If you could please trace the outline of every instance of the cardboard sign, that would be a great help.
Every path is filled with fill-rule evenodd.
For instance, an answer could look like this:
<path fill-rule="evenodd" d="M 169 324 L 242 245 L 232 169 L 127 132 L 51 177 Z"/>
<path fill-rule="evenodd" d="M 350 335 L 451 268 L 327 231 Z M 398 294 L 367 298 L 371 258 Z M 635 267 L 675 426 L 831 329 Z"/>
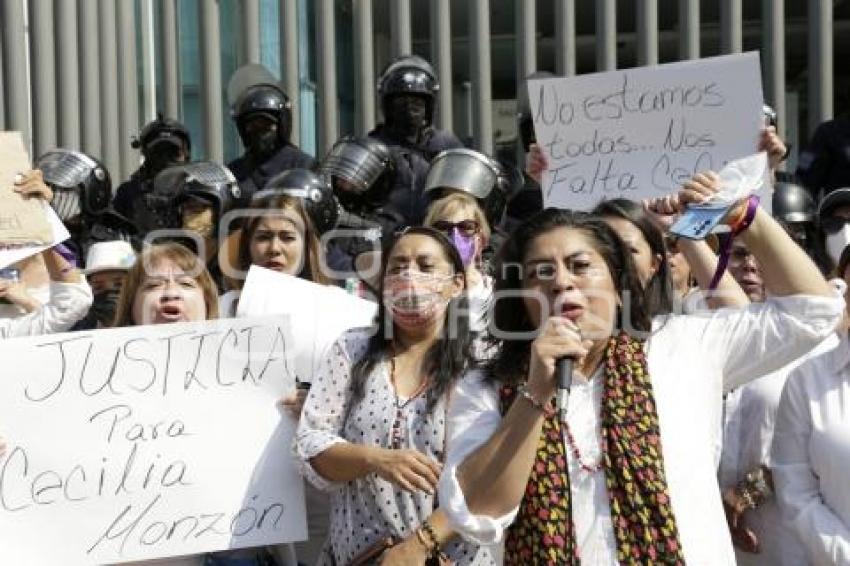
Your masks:
<path fill-rule="evenodd" d="M 721 169 L 727 161 L 755 153 L 763 122 L 762 107 L 763 101 L 758 53 L 751 52 L 669 64 L 562 78 L 553 78 L 529 81 L 529 96 L 537 142 L 548 159 L 549 167 L 542 179 L 544 203 L 548 207 L 590 210 L 602 200 L 614 198 L 637 200 L 665 195 L 674 192 L 697 172 Z"/>
<path fill-rule="evenodd" d="M 14 182 L 17 175 L 30 169 L 29 158 L 23 144 L 23 140 L 20 132 L 0 132 L 0 247 L 36 244 L 47 244 L 51 239 L 53 233 L 43 212 L 42 203 L 34 199 L 23 199 L 20 194 L 13 191 Z"/>
<path fill-rule="evenodd" d="M 4 564 L 46 564 L 85 565 L 123 562 L 304 540 L 306 533 L 303 485 L 290 452 L 296 422 L 277 406 L 277 400 L 294 389 L 293 339 L 286 316 L 120 328 L 0 341 L 0 357 L 7 361 L 0 373 L 0 432 L 10 446 L 0 465 L 0 555 Z"/>
<path fill-rule="evenodd" d="M 236 311 L 238 316 L 258 316 L 272 314 L 286 314 L 292 322 L 293 332 L 298 338 L 294 354 L 296 374 L 301 381 L 312 382 L 312 377 L 329 348 L 342 333 L 352 328 L 370 326 L 377 311 L 376 303 L 351 295 L 336 287 L 321 285 L 299 278 L 252 265 L 249 270 Z"/>
<path fill-rule="evenodd" d="M 6 267 L 14 263 L 41 252 L 69 239 L 70 233 L 49 204 L 43 202 L 37 203 L 42 208 L 44 215 L 48 222 L 53 236 L 47 245 L 24 245 L 5 248 L 0 247 L 0 268 Z"/>

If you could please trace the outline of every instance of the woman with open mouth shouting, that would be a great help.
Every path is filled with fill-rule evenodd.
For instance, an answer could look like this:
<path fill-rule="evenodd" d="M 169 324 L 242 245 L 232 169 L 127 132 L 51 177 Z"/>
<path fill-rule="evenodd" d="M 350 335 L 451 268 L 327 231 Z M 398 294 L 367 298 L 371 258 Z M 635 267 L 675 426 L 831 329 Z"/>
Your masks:
<path fill-rule="evenodd" d="M 775 294 L 763 304 L 696 315 L 652 317 L 629 248 L 606 222 L 590 215 L 547 209 L 518 228 L 506 244 L 497 273 L 494 325 L 502 334 L 501 348 L 485 372 L 471 371 L 452 392 L 447 463 L 440 482 L 440 502 L 452 525 L 467 541 L 491 545 L 505 538 L 505 564 L 735 564 L 735 559 L 717 483 L 714 455 L 723 392 L 779 368 L 808 351 L 833 331 L 843 307 L 813 263 L 769 215 L 746 199 L 730 217 L 751 251 L 764 266 L 764 280 Z M 716 175 L 696 174 L 669 203 L 677 210 L 653 210 L 658 214 L 680 213 L 686 203 L 703 202 L 718 190 Z M 559 392 L 559 411 L 553 411 L 558 360 L 572 359 L 571 385 Z"/>
<path fill-rule="evenodd" d="M 218 299 L 216 286 L 201 260 L 187 248 L 178 243 L 166 243 L 151 246 L 146 249 L 128 273 L 127 280 L 120 297 L 116 315 L 115 327 L 127 326 L 200 321 L 218 318 Z"/>
<path fill-rule="evenodd" d="M 128 273 L 119 299 L 114 326 L 118 327 L 179 322 L 194 322 L 218 318 L 218 305 L 217 288 L 203 261 L 185 246 L 170 242 L 153 245 L 145 249 Z M 203 561 L 199 554 L 181 557 L 133 563 L 139 566 L 197 566 Z"/>
<path fill-rule="evenodd" d="M 350 330 L 336 342 L 315 378 L 299 424 L 296 447 L 305 475 L 314 485 L 331 492 L 331 527 L 321 564 L 360 564 L 382 555 L 381 564 L 424 564 L 429 557 L 434 561 L 447 557 L 459 564 L 492 564 L 489 552 L 455 538 L 437 504 L 435 492 L 445 453 L 447 394 L 470 364 L 469 318 L 462 304 L 465 285 L 464 265 L 458 251 L 443 234 L 428 228 L 411 228 L 397 237 L 382 254 L 380 304 L 375 328 Z"/>

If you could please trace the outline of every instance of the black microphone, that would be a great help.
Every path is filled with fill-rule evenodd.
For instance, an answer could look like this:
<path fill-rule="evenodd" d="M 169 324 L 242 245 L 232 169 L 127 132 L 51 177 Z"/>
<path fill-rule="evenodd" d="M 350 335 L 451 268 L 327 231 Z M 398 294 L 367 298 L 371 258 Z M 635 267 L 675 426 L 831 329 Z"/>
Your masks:
<path fill-rule="evenodd" d="M 572 382 L 573 366 L 574 360 L 570 357 L 563 357 L 556 360 L 556 371 L 557 387 L 556 402 L 558 413 L 563 422 L 566 418 L 569 394 Z"/>

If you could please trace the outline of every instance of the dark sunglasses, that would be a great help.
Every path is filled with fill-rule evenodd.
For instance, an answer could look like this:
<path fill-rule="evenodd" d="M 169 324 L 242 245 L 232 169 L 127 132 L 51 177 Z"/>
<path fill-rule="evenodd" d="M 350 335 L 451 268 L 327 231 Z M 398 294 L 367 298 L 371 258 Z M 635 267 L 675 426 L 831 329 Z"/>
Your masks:
<path fill-rule="evenodd" d="M 440 220 L 433 223 L 433 228 L 446 234 L 450 234 L 455 227 L 465 236 L 473 236 L 479 233 L 480 229 L 480 226 L 478 222 L 474 220 L 465 220 L 455 223 Z"/>

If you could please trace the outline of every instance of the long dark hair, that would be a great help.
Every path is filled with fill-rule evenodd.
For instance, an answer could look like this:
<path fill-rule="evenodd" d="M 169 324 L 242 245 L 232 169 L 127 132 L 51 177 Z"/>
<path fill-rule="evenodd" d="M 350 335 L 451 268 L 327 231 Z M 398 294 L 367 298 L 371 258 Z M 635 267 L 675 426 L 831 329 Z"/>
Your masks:
<path fill-rule="evenodd" d="M 436 403 L 463 374 L 471 363 L 472 353 L 468 311 L 465 294 L 451 300 L 447 308 L 441 336 L 426 352 L 423 367 L 424 372 L 433 380 L 428 390 L 428 411 L 432 410 Z M 383 282 L 389 258 L 396 244 L 403 238 L 410 235 L 422 235 L 430 237 L 438 243 L 453 269 L 453 275 L 461 277 L 466 287 L 465 269 L 458 251 L 445 235 L 433 229 L 424 227 L 413 227 L 395 236 L 383 249 L 378 294 L 378 311 L 376 317 L 376 330 L 370 339 L 365 354 L 352 366 L 351 387 L 352 398 L 355 402 L 363 399 L 365 392 L 365 384 L 370 374 L 377 364 L 391 352 L 392 345 L 391 330 L 387 325 L 392 323 L 383 302 Z"/>
<path fill-rule="evenodd" d="M 616 289 L 624 299 L 618 312 L 618 320 L 622 322 L 624 313 L 619 311 L 627 310 L 629 324 L 623 324 L 626 330 L 650 332 L 652 322 L 645 294 L 638 278 L 629 249 L 606 222 L 595 216 L 586 213 L 548 208 L 529 219 L 519 226 L 501 248 L 496 265 L 495 299 L 492 324 L 500 333 L 533 333 L 537 330 L 530 320 L 522 297 L 517 295 L 516 291 L 523 289 L 523 265 L 530 246 L 536 238 L 555 229 L 568 228 L 583 232 L 606 263 Z M 498 353 L 486 364 L 488 378 L 507 383 L 514 383 L 522 380 L 527 372 L 530 356 L 531 339 L 508 339 L 500 341 L 492 335 L 489 340 Z"/>
<path fill-rule="evenodd" d="M 646 284 L 645 289 L 649 311 L 653 316 L 670 314 L 674 309 L 675 295 L 667 257 L 663 234 L 652 222 L 641 205 L 629 199 L 619 198 L 601 201 L 595 208 L 592 213 L 598 216 L 618 218 L 628 221 L 638 229 L 648 244 L 651 252 L 654 257 L 660 258 L 658 268 Z"/>

